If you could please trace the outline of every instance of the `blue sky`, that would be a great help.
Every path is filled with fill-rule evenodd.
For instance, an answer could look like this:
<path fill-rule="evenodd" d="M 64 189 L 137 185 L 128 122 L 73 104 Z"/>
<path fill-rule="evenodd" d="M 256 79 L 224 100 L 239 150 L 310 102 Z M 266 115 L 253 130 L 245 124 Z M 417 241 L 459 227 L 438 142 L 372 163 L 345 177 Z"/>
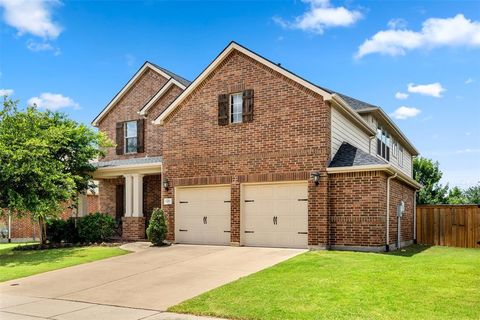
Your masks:
<path fill-rule="evenodd" d="M 89 123 L 122 87 L 146 59 L 193 80 L 230 41 L 234 40 L 315 83 L 383 107 L 424 156 L 438 160 L 444 173 L 444 182 L 465 187 L 475 184 L 480 180 L 480 1 L 331 1 L 325 0 L 291 1 L 186 2 L 144 1 L 63 1 L 0 0 L 0 90 L 25 104 L 31 101 L 42 107 L 61 110 L 80 122 Z"/>

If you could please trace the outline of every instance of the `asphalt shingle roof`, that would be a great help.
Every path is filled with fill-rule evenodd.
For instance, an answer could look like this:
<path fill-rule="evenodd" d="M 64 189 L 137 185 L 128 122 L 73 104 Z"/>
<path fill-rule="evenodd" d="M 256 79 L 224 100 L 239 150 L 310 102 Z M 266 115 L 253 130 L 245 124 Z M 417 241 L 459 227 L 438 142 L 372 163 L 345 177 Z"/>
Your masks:
<path fill-rule="evenodd" d="M 342 167 L 357 166 L 368 165 L 383 164 L 387 164 L 387 162 L 379 158 L 369 154 L 357 148 L 346 142 L 343 142 L 332 160 L 329 165 L 329 167 Z"/>
<path fill-rule="evenodd" d="M 162 162 L 162 157 L 146 157 L 144 158 L 136 158 L 120 160 L 103 161 L 95 162 L 93 164 L 97 169 L 101 168 L 112 167 L 122 166 L 133 165 L 147 164 L 151 163 Z"/>
<path fill-rule="evenodd" d="M 156 64 L 149 62 L 153 65 L 159 69 L 166 73 L 173 78 L 182 84 L 187 87 L 188 86 L 190 85 L 191 81 L 188 80 L 182 77 L 177 74 L 166 69 Z"/>

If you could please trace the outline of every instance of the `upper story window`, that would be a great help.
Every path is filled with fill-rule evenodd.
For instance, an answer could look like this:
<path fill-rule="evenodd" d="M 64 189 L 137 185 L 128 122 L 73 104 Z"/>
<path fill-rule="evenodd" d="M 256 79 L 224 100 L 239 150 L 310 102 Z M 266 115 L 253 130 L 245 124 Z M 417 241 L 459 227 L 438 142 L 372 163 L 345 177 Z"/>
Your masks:
<path fill-rule="evenodd" d="M 137 152 L 138 142 L 137 131 L 138 133 L 137 126 L 137 121 L 127 121 L 124 126 L 125 130 L 125 153 L 135 153 Z"/>
<path fill-rule="evenodd" d="M 390 161 L 390 154 L 391 140 L 390 136 L 386 130 L 379 126 L 377 129 L 377 154 L 383 158 L 388 161 Z"/>
<path fill-rule="evenodd" d="M 398 162 L 399 166 L 403 167 L 404 165 L 404 150 L 402 146 L 399 146 L 399 153 Z"/>
<path fill-rule="evenodd" d="M 241 123 L 242 121 L 243 100 L 243 92 L 239 92 L 241 93 L 230 94 L 230 123 Z"/>
<path fill-rule="evenodd" d="M 144 135 L 145 119 L 141 118 L 143 119 L 125 121 L 116 123 L 115 135 L 116 145 L 116 154 L 119 155 L 128 154 L 141 153 L 145 152 L 144 141 L 145 133 Z"/>
<path fill-rule="evenodd" d="M 392 139 L 392 154 L 394 158 L 398 158 L 398 143 Z"/>
<path fill-rule="evenodd" d="M 241 92 L 234 93 L 228 94 L 220 94 L 218 97 L 218 124 L 221 126 L 226 126 L 230 124 L 241 123 L 247 123 L 253 121 L 254 109 L 254 89 L 248 89 Z"/>

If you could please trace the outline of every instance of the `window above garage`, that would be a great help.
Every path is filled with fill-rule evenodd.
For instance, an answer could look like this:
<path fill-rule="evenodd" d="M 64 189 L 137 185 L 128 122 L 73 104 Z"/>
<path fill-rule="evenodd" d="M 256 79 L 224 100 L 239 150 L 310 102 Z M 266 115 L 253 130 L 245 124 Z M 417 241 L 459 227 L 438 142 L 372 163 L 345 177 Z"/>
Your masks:
<path fill-rule="evenodd" d="M 231 124 L 245 123 L 252 122 L 253 120 L 254 93 L 253 89 L 249 89 L 245 91 L 227 94 L 222 94 L 218 96 L 218 124 L 221 126 L 225 126 Z"/>

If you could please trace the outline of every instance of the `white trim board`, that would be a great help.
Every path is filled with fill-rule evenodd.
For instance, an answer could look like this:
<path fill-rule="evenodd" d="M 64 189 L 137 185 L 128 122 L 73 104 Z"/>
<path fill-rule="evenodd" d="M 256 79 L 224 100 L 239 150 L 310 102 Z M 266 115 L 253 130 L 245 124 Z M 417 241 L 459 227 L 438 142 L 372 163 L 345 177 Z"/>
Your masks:
<path fill-rule="evenodd" d="M 320 88 L 292 73 L 272 62 L 249 50 L 234 42 L 231 42 L 203 72 L 193 81 L 191 85 L 171 103 L 169 107 L 162 112 L 152 123 L 163 125 L 164 121 L 187 96 L 192 93 L 199 84 L 230 54 L 234 49 L 257 61 L 267 66 L 277 72 L 313 91 L 324 97 L 324 101 L 331 100 L 332 96 L 330 93 Z"/>
<path fill-rule="evenodd" d="M 178 86 L 180 89 L 185 90 L 186 87 L 182 84 L 173 78 L 171 78 L 147 103 L 138 113 L 141 115 L 147 115 L 148 111 L 164 94 L 170 88 L 174 85 Z"/>
<path fill-rule="evenodd" d="M 147 69 L 150 69 L 156 72 L 162 76 L 166 79 L 170 79 L 172 77 L 149 62 L 147 61 L 134 75 L 127 83 L 122 89 L 108 104 L 101 112 L 92 122 L 92 125 L 96 127 L 100 121 L 112 108 L 125 94 L 140 77 L 144 74 Z"/>

